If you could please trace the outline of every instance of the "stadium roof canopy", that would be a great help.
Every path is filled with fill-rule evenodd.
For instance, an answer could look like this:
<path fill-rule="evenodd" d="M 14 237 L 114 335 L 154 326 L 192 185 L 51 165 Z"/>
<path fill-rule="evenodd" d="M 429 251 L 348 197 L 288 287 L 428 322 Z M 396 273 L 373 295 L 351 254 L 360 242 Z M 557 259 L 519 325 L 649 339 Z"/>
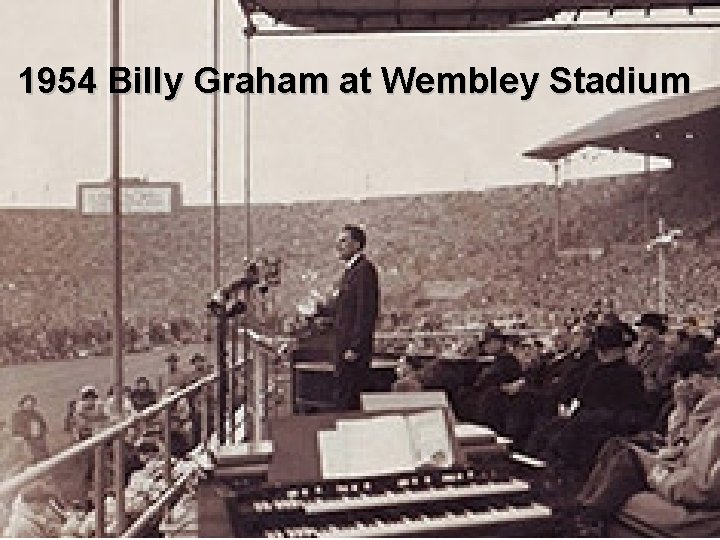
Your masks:
<path fill-rule="evenodd" d="M 613 0 L 238 0 L 246 13 L 265 13 L 277 22 L 296 27 L 311 29 L 316 32 L 378 32 L 428 30 L 473 30 L 505 28 L 521 23 L 542 21 L 564 11 L 646 10 L 650 7 L 654 10 L 672 8 L 707 7 L 720 5 L 720 0 Z"/>
<path fill-rule="evenodd" d="M 624 149 L 638 153 L 669 156 L 681 158 L 688 154 L 697 153 L 698 147 L 717 135 L 720 124 L 720 87 L 713 87 L 689 94 L 671 97 L 634 107 L 616 111 L 533 149 L 524 152 L 523 156 L 553 161 L 573 153 L 582 148 L 591 146 L 612 149 Z"/>

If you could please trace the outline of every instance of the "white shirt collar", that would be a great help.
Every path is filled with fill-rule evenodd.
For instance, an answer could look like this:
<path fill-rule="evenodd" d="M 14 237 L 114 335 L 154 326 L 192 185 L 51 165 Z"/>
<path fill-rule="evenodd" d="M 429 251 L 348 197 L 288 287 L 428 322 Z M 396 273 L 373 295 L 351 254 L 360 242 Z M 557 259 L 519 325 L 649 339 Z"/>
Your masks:
<path fill-rule="evenodd" d="M 353 255 L 350 259 L 345 262 L 346 268 L 349 269 L 354 265 L 361 256 L 361 252 L 357 252 L 357 253 Z"/>

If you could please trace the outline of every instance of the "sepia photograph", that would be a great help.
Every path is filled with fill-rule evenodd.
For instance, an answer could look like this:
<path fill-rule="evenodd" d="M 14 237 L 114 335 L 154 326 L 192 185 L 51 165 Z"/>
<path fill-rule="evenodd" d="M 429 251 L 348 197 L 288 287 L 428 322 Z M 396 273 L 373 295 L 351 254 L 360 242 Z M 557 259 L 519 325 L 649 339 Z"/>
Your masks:
<path fill-rule="evenodd" d="M 3 0 L 0 5 L 0 440 L 0 536 L 9 538 L 106 537 L 322 538 L 379 537 L 717 537 L 720 533 L 720 71 L 720 0 L 61 0 Z"/>

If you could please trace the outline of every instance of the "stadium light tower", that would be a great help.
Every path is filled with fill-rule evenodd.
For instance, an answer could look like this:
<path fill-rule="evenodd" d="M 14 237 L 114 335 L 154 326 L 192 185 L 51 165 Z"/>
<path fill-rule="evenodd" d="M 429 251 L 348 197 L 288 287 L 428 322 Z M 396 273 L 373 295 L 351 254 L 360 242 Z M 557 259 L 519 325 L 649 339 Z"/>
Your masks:
<path fill-rule="evenodd" d="M 681 229 L 676 229 L 666 230 L 665 221 L 661 216 L 658 221 L 658 235 L 649 241 L 646 248 L 649 251 L 657 247 L 658 257 L 658 312 L 665 314 L 667 309 L 666 300 L 667 290 L 666 267 L 666 250 L 670 247 L 677 247 L 676 238 L 682 236 L 683 232 Z"/>

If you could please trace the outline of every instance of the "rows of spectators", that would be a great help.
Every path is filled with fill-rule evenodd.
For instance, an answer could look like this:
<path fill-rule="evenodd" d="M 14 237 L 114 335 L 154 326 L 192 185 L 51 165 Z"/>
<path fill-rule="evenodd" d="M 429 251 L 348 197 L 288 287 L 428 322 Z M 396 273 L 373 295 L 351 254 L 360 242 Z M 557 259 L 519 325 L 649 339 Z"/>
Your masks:
<path fill-rule="evenodd" d="M 516 449 L 546 460 L 563 478 L 576 478 L 580 485 L 575 518 L 586 528 L 603 535 L 603 526 L 631 496 L 642 491 L 653 491 L 668 502 L 695 508 L 715 508 L 720 502 L 720 413 L 718 393 L 720 389 L 720 317 L 710 327 L 702 328 L 695 317 L 686 318 L 680 327 L 670 329 L 665 315 L 652 312 L 643 314 L 633 327 L 611 311 L 594 310 L 553 333 L 551 342 L 532 336 L 522 337 L 490 326 L 476 346 L 486 361 L 458 363 L 456 356 L 419 362 L 414 351 L 407 352 L 394 387 L 398 391 L 445 390 L 460 421 L 489 426 L 512 439 Z"/>

